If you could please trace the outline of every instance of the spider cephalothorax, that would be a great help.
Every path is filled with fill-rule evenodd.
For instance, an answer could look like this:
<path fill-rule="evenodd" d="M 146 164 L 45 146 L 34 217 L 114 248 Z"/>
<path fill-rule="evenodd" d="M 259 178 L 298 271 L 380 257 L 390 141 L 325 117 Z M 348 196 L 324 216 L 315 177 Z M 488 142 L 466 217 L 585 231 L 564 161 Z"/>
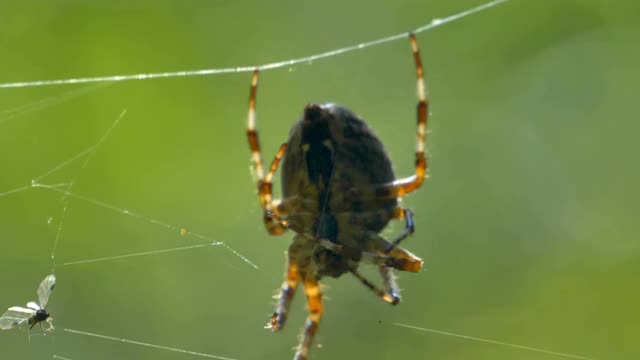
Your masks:
<path fill-rule="evenodd" d="M 415 61 L 418 86 L 416 174 L 396 181 L 390 160 L 381 142 L 362 119 L 346 108 L 333 104 L 310 104 L 305 107 L 302 117 L 291 129 L 287 142 L 282 144 L 268 172 L 264 172 L 256 125 L 255 107 L 259 70 L 254 71 L 251 89 L 248 122 L 248 137 L 257 176 L 260 202 L 263 209 L 266 228 L 271 234 L 278 235 L 289 229 L 295 232 L 293 241 L 289 248 L 286 280 L 282 286 L 277 309 L 272 318 L 270 326 L 273 330 L 280 330 L 285 322 L 288 308 L 298 283 L 302 282 L 307 298 L 309 315 L 300 345 L 295 355 L 295 359 L 306 359 L 312 341 L 322 315 L 322 305 L 319 281 L 324 276 L 338 277 L 345 273 L 351 273 L 383 300 L 394 305 L 400 302 L 398 292 L 391 268 L 413 272 L 420 271 L 422 260 L 397 245 L 414 231 L 412 211 L 399 206 L 398 198 L 419 188 L 426 176 L 427 165 L 424 152 L 426 123 L 428 111 L 422 66 L 414 35 L 409 34 Z M 382 276 L 384 289 L 379 288 L 359 274 L 357 269 L 361 262 L 376 264 Z M 404 218 L 405 230 L 390 242 L 378 235 L 393 218 Z M 282 160 L 282 200 L 272 200 L 272 179 Z"/>

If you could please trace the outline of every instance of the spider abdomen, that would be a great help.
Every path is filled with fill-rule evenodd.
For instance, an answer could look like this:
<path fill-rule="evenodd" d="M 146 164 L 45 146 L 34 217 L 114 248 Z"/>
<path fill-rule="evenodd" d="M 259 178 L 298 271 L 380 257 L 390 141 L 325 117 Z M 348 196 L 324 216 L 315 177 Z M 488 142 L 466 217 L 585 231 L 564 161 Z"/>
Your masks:
<path fill-rule="evenodd" d="M 362 119 L 346 108 L 333 104 L 311 104 L 306 106 L 302 117 L 293 127 L 289 135 L 288 146 L 283 159 L 282 170 L 282 191 L 285 203 L 289 204 L 287 211 L 291 222 L 296 224 L 316 236 L 347 246 L 362 248 L 366 232 L 380 232 L 393 216 L 398 200 L 394 197 L 388 198 L 374 197 L 372 191 L 377 186 L 392 182 L 395 178 L 390 160 L 381 142 Z"/>

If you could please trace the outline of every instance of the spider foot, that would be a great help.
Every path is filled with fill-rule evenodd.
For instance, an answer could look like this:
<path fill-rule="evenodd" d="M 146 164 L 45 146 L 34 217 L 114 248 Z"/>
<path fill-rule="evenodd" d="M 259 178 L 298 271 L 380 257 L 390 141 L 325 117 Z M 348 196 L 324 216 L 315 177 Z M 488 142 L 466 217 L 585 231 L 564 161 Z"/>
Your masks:
<path fill-rule="evenodd" d="M 392 305 L 398 305 L 401 299 L 399 295 L 395 290 L 391 290 L 389 294 L 387 295 L 391 298 L 390 301 L 387 301 Z"/>
<path fill-rule="evenodd" d="M 286 313 L 274 312 L 274 314 L 272 315 L 270 323 L 265 328 L 269 328 L 273 331 L 277 331 L 281 330 L 284 326 L 286 319 Z"/>

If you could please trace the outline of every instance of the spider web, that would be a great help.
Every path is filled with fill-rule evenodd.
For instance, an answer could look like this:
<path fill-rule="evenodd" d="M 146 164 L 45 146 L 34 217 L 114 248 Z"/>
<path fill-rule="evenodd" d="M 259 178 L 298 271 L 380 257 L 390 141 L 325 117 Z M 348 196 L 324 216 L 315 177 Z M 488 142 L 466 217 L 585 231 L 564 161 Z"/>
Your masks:
<path fill-rule="evenodd" d="M 34 196 L 39 203 L 54 202 L 41 212 L 58 215 L 46 219 L 45 241 L 50 240 L 49 270 L 57 274 L 59 284 L 52 298 L 51 305 L 57 330 L 51 335 L 50 357 L 63 360 L 79 360 L 106 351 L 125 352 L 120 347 L 131 346 L 139 349 L 127 352 L 128 356 L 142 356 L 144 349 L 153 349 L 152 359 L 174 354 L 195 358 L 236 359 L 232 351 L 217 351 L 215 345 L 206 346 L 207 342 L 189 337 L 186 342 L 171 341 L 171 335 L 181 331 L 169 328 L 154 329 L 153 324 L 136 324 L 137 311 L 150 312 L 149 303 L 159 303 L 186 290 L 187 286 L 178 286 L 180 282 L 188 282 L 198 288 L 208 287 L 219 288 L 221 294 L 209 290 L 202 300 L 198 292 L 192 290 L 185 303 L 171 299 L 166 306 L 153 306 L 153 310 L 163 312 L 156 315 L 144 314 L 143 318 L 152 320 L 168 316 L 182 325 L 194 323 L 208 324 L 198 328 L 204 330 L 214 326 L 248 333 L 248 339 L 256 339 L 252 332 L 233 325 L 233 316 L 224 316 L 222 321 L 189 309 L 206 309 L 233 303 L 235 287 L 222 286 L 222 273 L 209 283 L 206 278 L 213 273 L 232 272 L 237 279 L 253 279 L 252 283 L 237 286 L 253 286 L 256 281 L 266 282 L 268 288 L 276 287 L 278 279 L 265 273 L 250 246 L 250 240 L 236 244 L 228 229 L 216 233 L 213 226 L 203 230 L 202 224 L 185 216 L 177 220 L 171 216 L 174 212 L 162 210 L 170 215 L 162 216 L 146 210 L 140 210 L 126 201 L 130 194 L 122 196 L 108 196 L 109 190 L 96 185 L 104 174 L 94 165 L 114 161 L 103 154 L 111 152 L 122 154 L 118 147 L 135 141 L 116 134 L 135 123 L 138 110 L 125 109 L 101 123 L 107 125 L 95 142 L 86 147 L 76 146 L 77 140 L 71 140 L 75 148 L 69 157 L 54 159 L 43 156 L 53 166 L 21 185 L 0 191 L 0 202 L 9 203 L 5 209 L 13 208 L 12 199 Z M 124 81 L 190 77 L 249 72 L 258 66 L 237 66 L 212 69 L 91 77 L 76 77 L 54 80 L 43 80 L 0 83 L 0 88 L 11 89 L 84 84 L 90 85 L 47 96 L 34 102 L 0 111 L 0 126 L 7 126 L 20 118 L 43 113 L 79 98 L 116 90 L 108 85 Z M 309 56 L 258 65 L 263 71 L 306 64 L 390 42 L 398 42 L 407 37 L 402 33 Z M 79 308 L 87 312 L 79 315 L 73 305 L 74 292 L 88 280 L 98 282 L 90 288 L 102 300 L 95 303 L 117 305 L 117 309 L 109 311 L 110 316 L 121 316 L 122 326 L 99 326 L 102 320 L 89 306 L 91 300 L 83 301 Z M 582 356 L 465 335 L 396 322 L 392 325 L 537 353 L 569 358 L 590 359 Z M 431 22 L 413 31 L 421 33 L 509 1 L 497 0 Z M 235 226 L 244 222 L 255 223 L 259 217 L 257 209 L 240 216 L 225 214 Z M 181 255 L 183 260 L 179 264 L 189 268 L 173 278 L 164 278 Z M 282 343 L 294 343 L 291 333 L 301 322 L 300 315 L 291 318 L 288 327 L 292 329 Z M 120 302 L 128 296 L 108 298 L 110 292 L 129 293 L 132 304 Z M 144 290 L 146 280 L 150 283 L 168 282 L 167 287 Z M 258 310 L 257 314 L 242 314 L 257 319 L 256 324 L 268 318 Z M 240 207 L 258 206 L 243 196 Z M 29 260 L 33 264 L 42 260 L 43 250 L 31 252 L 40 260 Z M 159 194 L 167 199 L 170 191 L 183 189 L 164 188 Z M 35 288 L 37 282 L 19 287 Z M 96 228 L 88 232 L 82 223 Z M 226 202 L 208 206 L 225 207 Z M 256 290 L 255 296 L 264 296 L 264 292 Z M 97 241 L 83 235 L 96 235 Z M 158 322 L 165 326 L 173 322 Z M 130 331 L 132 326 L 142 331 Z M 223 339 L 219 333 L 213 339 Z M 192 350 L 206 348 L 208 352 Z M 184 167 L 174 169 L 178 174 Z M 137 240 L 127 241 L 121 238 L 132 238 Z M 139 289 L 145 294 L 134 294 Z M 217 221 L 223 227 L 226 221 Z"/>

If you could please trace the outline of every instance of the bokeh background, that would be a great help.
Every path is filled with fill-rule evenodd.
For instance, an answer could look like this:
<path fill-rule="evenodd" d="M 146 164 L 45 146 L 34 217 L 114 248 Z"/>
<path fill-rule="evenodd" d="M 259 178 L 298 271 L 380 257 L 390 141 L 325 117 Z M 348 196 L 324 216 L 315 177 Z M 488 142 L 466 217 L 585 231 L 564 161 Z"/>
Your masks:
<path fill-rule="evenodd" d="M 403 202 L 415 211 L 417 231 L 404 246 L 425 259 L 425 272 L 399 275 L 404 302 L 394 308 L 383 303 L 351 277 L 327 280 L 326 311 L 311 359 L 558 359 L 562 357 L 393 326 L 400 323 L 600 359 L 636 359 L 640 353 L 638 316 L 640 263 L 637 122 L 639 6 L 635 1 L 572 0 L 564 1 L 515 1 L 418 35 L 433 108 L 429 124 L 430 180 Z M 271 237 L 264 231 L 249 165 L 245 131 L 250 73 L 115 83 L 107 86 L 78 85 L 0 90 L 0 308 L 33 301 L 38 283 L 51 271 L 51 249 L 57 235 L 56 263 L 194 245 L 208 242 L 124 213 L 125 209 L 224 242 L 259 266 L 256 270 L 221 246 L 55 268 L 59 284 L 49 304 L 57 328 L 53 335 L 28 337 L 25 331 L 0 332 L 2 359 L 47 359 L 55 355 L 75 359 L 186 359 L 198 357 L 64 332 L 74 329 L 238 359 L 290 359 L 306 314 L 303 295 L 297 294 L 286 329 L 277 335 L 263 328 L 273 310 L 272 295 L 283 279 L 284 255 L 291 236 Z M 310 2 L 188 1 L 40 1 L 0 2 L 0 82 L 156 72 L 259 64 L 303 56 L 403 32 L 481 3 L 477 1 Z M 412 172 L 415 126 L 415 75 L 408 42 L 403 40 L 262 74 L 258 100 L 259 126 L 268 162 L 307 102 L 330 101 L 344 104 L 365 117 L 386 145 L 400 176 Z M 6 195 L 97 142 L 124 109 L 128 112 L 86 164 L 82 158 L 40 181 L 51 184 L 76 180 L 71 192 L 118 207 L 117 211 L 71 197 L 66 211 L 62 195 L 46 189 L 30 189 Z M 383 233 L 391 238 L 402 226 L 396 223 Z"/>

